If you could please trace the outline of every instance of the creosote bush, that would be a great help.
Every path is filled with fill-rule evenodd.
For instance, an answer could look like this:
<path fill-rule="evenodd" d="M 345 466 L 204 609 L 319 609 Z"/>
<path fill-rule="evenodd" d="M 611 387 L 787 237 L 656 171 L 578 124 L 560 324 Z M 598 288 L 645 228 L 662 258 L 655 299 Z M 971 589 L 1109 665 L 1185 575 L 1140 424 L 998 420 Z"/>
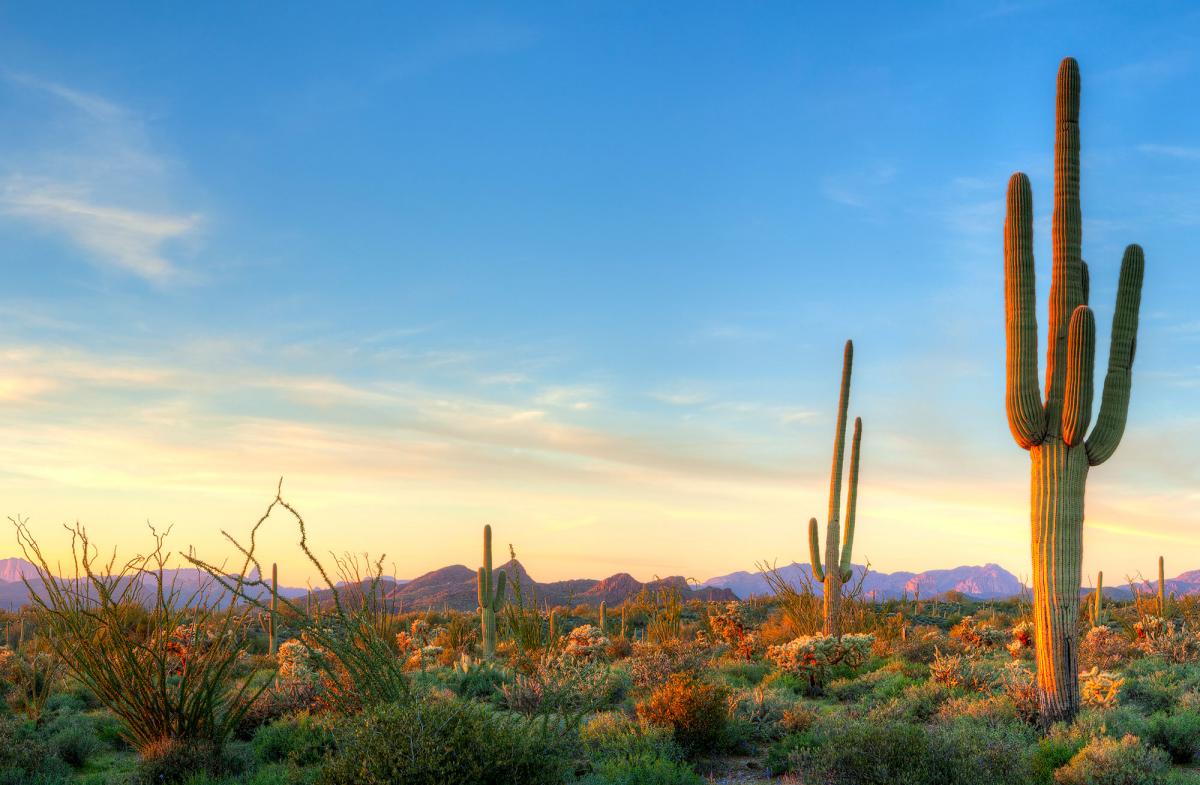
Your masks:
<path fill-rule="evenodd" d="M 652 691 L 648 698 L 637 705 L 637 716 L 647 723 L 671 728 L 677 743 L 687 752 L 692 755 L 715 750 L 721 745 L 727 721 L 727 702 L 728 692 L 725 687 L 708 683 L 686 673 L 672 674 L 661 686 Z"/>

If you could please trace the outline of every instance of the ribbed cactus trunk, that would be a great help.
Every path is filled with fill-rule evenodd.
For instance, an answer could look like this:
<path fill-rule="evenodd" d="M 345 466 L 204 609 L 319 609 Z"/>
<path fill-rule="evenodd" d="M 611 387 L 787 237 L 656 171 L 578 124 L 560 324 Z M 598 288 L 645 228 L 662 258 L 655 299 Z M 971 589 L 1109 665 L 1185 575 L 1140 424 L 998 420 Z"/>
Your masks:
<path fill-rule="evenodd" d="M 623 603 L 621 607 L 620 636 L 623 640 L 627 638 L 627 603 Z"/>
<path fill-rule="evenodd" d="M 861 418 L 856 418 L 851 452 L 849 486 L 845 531 L 845 541 L 841 543 L 841 488 L 845 449 L 845 437 L 853 358 L 853 343 L 848 340 L 845 346 L 831 474 L 825 559 L 822 565 L 817 518 L 810 519 L 808 530 L 811 566 L 815 579 L 823 583 L 824 604 L 823 631 L 826 635 L 841 636 L 842 587 L 852 577 L 851 560 L 854 533 L 860 447 L 862 428 Z"/>
<path fill-rule="evenodd" d="M 606 601 L 602 600 L 599 607 L 599 626 L 602 635 L 607 635 L 607 610 Z"/>
<path fill-rule="evenodd" d="M 1081 214 L 1079 194 L 1079 109 L 1080 81 L 1077 63 L 1069 57 L 1063 61 L 1058 74 L 1057 91 L 1052 243 L 1053 253 L 1046 399 L 1042 400 L 1038 378 L 1031 188 L 1027 176 L 1018 172 L 1009 180 L 1005 229 L 1005 278 L 1007 373 L 1006 406 L 1010 428 L 1018 445 L 1030 451 L 1033 597 L 1039 703 L 1043 724 L 1072 719 L 1078 710 L 1077 623 L 1081 577 L 1084 494 L 1089 468 L 1107 460 L 1118 446 L 1126 423 L 1144 263 L 1141 247 L 1127 246 L 1121 268 L 1104 393 L 1095 427 L 1086 435 L 1092 416 L 1095 318 L 1088 304 L 1089 273 L 1081 257 Z"/>
<path fill-rule="evenodd" d="M 485 525 L 483 533 L 483 566 L 478 568 L 477 579 L 477 593 L 481 624 L 481 633 L 484 656 L 489 657 L 494 655 L 497 641 L 496 624 L 496 616 L 503 604 L 506 582 L 506 574 L 500 570 L 493 584 L 492 555 L 492 534 L 490 525 Z"/>

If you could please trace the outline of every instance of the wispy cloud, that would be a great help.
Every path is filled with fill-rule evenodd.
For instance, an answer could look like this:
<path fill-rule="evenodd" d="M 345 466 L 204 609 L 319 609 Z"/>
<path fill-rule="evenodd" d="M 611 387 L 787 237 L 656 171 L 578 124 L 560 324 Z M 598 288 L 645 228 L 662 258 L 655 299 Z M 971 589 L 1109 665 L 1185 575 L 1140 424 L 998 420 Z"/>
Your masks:
<path fill-rule="evenodd" d="M 13 151 L 0 160 L 9 172 L 0 178 L 0 212 L 63 239 L 82 250 L 89 262 L 161 285 L 194 279 L 173 256 L 178 244 L 195 236 L 204 219 L 200 213 L 162 210 L 172 167 L 155 153 L 136 114 L 107 99 L 59 83 L 24 74 L 2 72 L 3 80 L 23 92 L 34 136 L 41 125 L 58 129 L 41 148 Z"/>
<path fill-rule="evenodd" d="M 1147 143 L 1138 145 L 1137 149 L 1141 152 L 1152 155 L 1162 156 L 1177 159 L 1195 161 L 1200 161 L 1200 147 L 1154 144 Z"/>
<path fill-rule="evenodd" d="M 885 163 L 869 169 L 827 176 L 821 180 L 821 192 L 827 199 L 842 205 L 859 208 L 866 207 L 876 201 L 879 190 L 894 180 L 898 172 L 895 166 Z"/>

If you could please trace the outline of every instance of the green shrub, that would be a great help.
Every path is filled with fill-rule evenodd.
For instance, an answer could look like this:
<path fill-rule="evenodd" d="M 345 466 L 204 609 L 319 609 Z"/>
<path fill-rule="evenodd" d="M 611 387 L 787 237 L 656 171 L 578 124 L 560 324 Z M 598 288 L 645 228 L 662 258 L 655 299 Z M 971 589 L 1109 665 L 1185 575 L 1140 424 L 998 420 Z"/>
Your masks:
<path fill-rule="evenodd" d="M 495 666 L 490 663 L 476 663 L 469 665 L 456 665 L 450 676 L 450 685 L 457 695 L 464 698 L 493 701 L 499 700 L 503 686 L 512 682 L 513 676 L 507 669 Z"/>
<path fill-rule="evenodd" d="M 145 746 L 140 751 L 141 758 L 132 780 L 135 785 L 160 785 L 164 783 L 183 783 L 198 775 L 219 777 L 237 769 L 236 761 L 225 755 L 224 750 L 212 742 L 191 740 L 165 739 L 157 743 Z"/>
<path fill-rule="evenodd" d="M 0 785 L 24 785 L 40 778 L 47 782 L 70 777 L 69 767 L 55 755 L 53 749 L 36 730 L 33 724 L 21 718 L 10 716 L 0 717 Z"/>
<path fill-rule="evenodd" d="M 1103 737 L 1097 737 L 1079 751 L 1071 761 L 1055 773 L 1055 782 L 1059 785 L 1161 785 L 1166 782 L 1166 775 L 1169 768 L 1169 756 L 1163 751 L 1147 747 L 1136 737 L 1128 734 L 1119 740 Z"/>
<path fill-rule="evenodd" d="M 96 734 L 96 724 L 88 718 L 80 715 L 70 715 L 61 718 L 57 718 L 47 725 L 44 732 L 49 740 L 49 744 L 59 758 L 74 768 L 82 768 L 90 758 L 101 751 L 105 745 Z"/>
<path fill-rule="evenodd" d="M 1192 711 L 1184 711 L 1173 714 L 1157 713 L 1149 718 L 1147 730 L 1143 738 L 1148 743 L 1168 752 L 1175 764 L 1190 764 L 1195 760 L 1200 749 L 1200 714 Z"/>
<path fill-rule="evenodd" d="M 773 669 L 762 661 L 738 661 L 725 663 L 714 671 L 714 678 L 732 689 L 749 688 L 758 685 Z"/>
<path fill-rule="evenodd" d="M 686 672 L 672 675 L 645 700 L 637 705 L 638 716 L 647 723 L 671 728 L 676 742 L 690 755 L 708 752 L 720 747 L 725 732 L 728 715 L 726 703 L 728 692 L 724 686 L 709 684 Z"/>
<path fill-rule="evenodd" d="M 567 726 L 548 717 L 530 720 L 511 714 L 501 714 L 481 705 L 454 699 L 439 699 L 378 706 L 346 720 L 335 732 L 336 752 L 323 768 L 321 781 L 330 785 L 382 785 L 400 782 L 410 785 L 439 785 L 452 782 L 475 783 L 479 785 L 557 785 L 568 776 L 576 738 Z"/>
<path fill-rule="evenodd" d="M 1084 745 L 1084 740 L 1063 735 L 1051 735 L 1039 741 L 1030 757 L 1030 768 L 1033 781 L 1037 785 L 1053 785 L 1055 771 L 1068 764 Z"/>
<path fill-rule="evenodd" d="M 1025 785 L 1029 780 L 1027 748 L 1033 737 L 1033 731 L 1022 724 L 996 726 L 970 719 L 936 724 L 927 728 L 904 720 L 881 721 L 834 716 L 821 718 L 808 732 L 793 735 L 771 748 L 768 754 L 768 767 L 774 775 L 788 772 L 800 775 L 803 781 L 833 785 L 883 785 L 887 783 L 937 783 L 941 785 Z"/>
<path fill-rule="evenodd" d="M 954 698 L 965 694 L 961 688 L 953 688 L 930 681 L 906 687 L 899 696 L 877 706 L 870 711 L 870 715 L 873 719 L 881 721 L 901 720 L 911 722 L 926 722 L 936 715 L 944 703 Z"/>
<path fill-rule="evenodd" d="M 333 748 L 333 738 L 330 729 L 306 714 L 282 720 L 260 728 L 253 738 L 253 747 L 256 757 L 264 763 L 289 763 L 300 766 L 318 764 Z"/>
<path fill-rule="evenodd" d="M 668 759 L 647 755 L 626 759 L 601 761 L 590 775 L 580 780 L 580 785 L 704 785 L 705 780 L 686 764 Z"/>
<path fill-rule="evenodd" d="M 640 723 L 627 715 L 616 711 L 595 714 L 580 728 L 580 739 L 585 753 L 592 761 L 611 760 L 631 760 L 649 757 L 658 757 L 681 762 L 684 758 L 683 750 L 676 744 L 670 728 Z"/>

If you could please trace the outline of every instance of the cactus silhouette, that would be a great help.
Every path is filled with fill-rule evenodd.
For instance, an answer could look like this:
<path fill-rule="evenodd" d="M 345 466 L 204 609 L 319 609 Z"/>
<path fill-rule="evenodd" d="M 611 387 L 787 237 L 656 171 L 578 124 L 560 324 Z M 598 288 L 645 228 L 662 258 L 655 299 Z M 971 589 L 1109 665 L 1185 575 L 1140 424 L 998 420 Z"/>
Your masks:
<path fill-rule="evenodd" d="M 808 529 L 811 567 L 816 580 L 823 583 L 824 601 L 824 634 L 837 636 L 841 634 L 841 614 L 842 586 L 852 577 L 851 558 L 854 533 L 862 423 L 860 418 L 856 418 L 851 453 L 848 498 L 843 542 L 840 518 L 842 473 L 844 460 L 846 423 L 853 359 L 853 342 L 848 340 L 845 346 L 831 476 L 826 542 L 825 564 L 822 566 L 817 518 L 810 518 Z"/>
<path fill-rule="evenodd" d="M 483 565 L 477 569 L 477 593 L 481 624 L 481 630 L 484 656 L 489 657 L 494 656 L 496 643 L 496 615 L 503 605 L 506 585 L 506 575 L 503 570 L 499 571 L 493 584 L 492 555 L 492 534 L 490 525 L 485 525 L 483 532 Z"/>
<path fill-rule="evenodd" d="M 1079 180 L 1079 69 L 1074 58 L 1065 58 L 1058 72 L 1057 91 L 1052 242 L 1053 254 L 1045 401 L 1040 394 L 1038 374 L 1031 189 L 1028 177 L 1019 171 L 1009 179 L 1004 237 L 1007 365 L 1006 404 L 1009 425 L 1017 444 L 1031 453 L 1031 511 L 1037 679 L 1041 720 L 1046 724 L 1074 718 L 1079 706 L 1076 626 L 1080 592 L 1085 483 L 1089 469 L 1112 456 L 1124 432 L 1128 408 L 1144 267 L 1143 249 L 1133 244 L 1126 248 L 1119 278 L 1107 374 L 1096 424 L 1087 436 L 1092 415 L 1095 318 L 1088 304 L 1090 274 L 1081 257 L 1081 218 Z"/>

